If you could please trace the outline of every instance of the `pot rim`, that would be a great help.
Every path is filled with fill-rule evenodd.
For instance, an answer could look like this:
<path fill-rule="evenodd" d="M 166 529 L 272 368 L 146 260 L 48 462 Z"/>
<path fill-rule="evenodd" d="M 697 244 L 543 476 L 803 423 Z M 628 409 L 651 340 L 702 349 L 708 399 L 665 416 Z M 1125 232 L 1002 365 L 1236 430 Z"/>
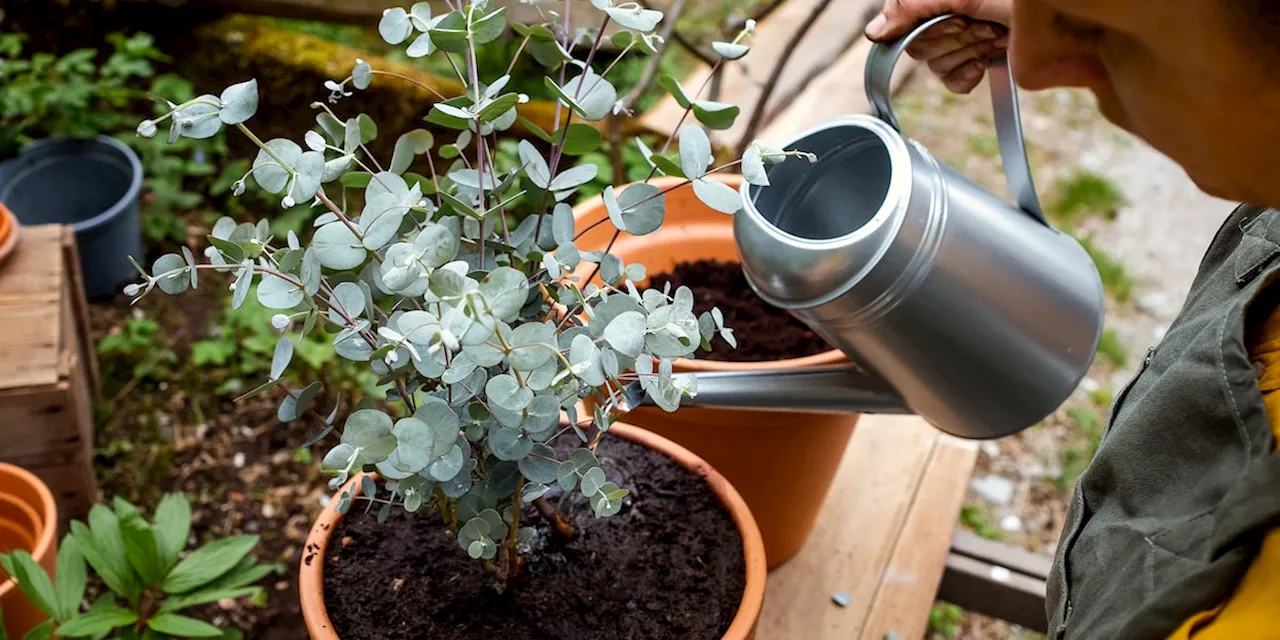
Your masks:
<path fill-rule="evenodd" d="M 721 640 L 746 640 L 752 636 L 762 609 L 767 577 L 767 567 L 762 537 L 759 528 L 744 499 L 725 477 L 704 460 L 675 442 L 641 428 L 617 421 L 610 428 L 609 433 L 651 449 L 669 457 L 682 467 L 704 479 L 731 516 L 742 539 L 744 559 L 745 584 L 737 612 Z M 340 640 L 333 630 L 324 597 L 323 570 L 325 555 L 333 528 L 345 516 L 327 505 L 309 531 L 300 564 L 299 597 L 307 630 L 314 640 Z M 358 496 L 361 477 L 368 474 L 361 473 L 351 478 L 343 488 Z M 306 614 L 313 610 L 315 619 Z"/>
<path fill-rule="evenodd" d="M 718 372 L 786 369 L 798 369 L 850 363 L 848 356 L 837 348 L 817 354 L 795 358 L 749 362 L 716 361 L 704 359 L 678 358 L 673 361 L 673 369 L 679 372 Z M 605 210 L 603 195 L 596 195 L 575 206 L 573 210 L 576 224 L 591 213 L 591 218 L 598 218 Z M 716 173 L 706 177 L 738 190 L 744 181 L 740 174 Z M 687 181 L 682 178 L 671 176 L 660 176 L 648 182 L 659 189 L 667 189 Z M 733 237 L 733 215 L 725 215 L 723 225 L 702 223 L 698 226 L 711 226 L 728 236 Z M 631 236 L 638 239 L 643 236 Z"/>
<path fill-rule="evenodd" d="M 7 489 L 2 493 L 13 498 L 22 506 L 34 512 L 37 517 L 43 521 L 43 528 L 33 536 L 35 543 L 31 554 L 36 563 L 43 565 L 43 561 L 53 547 L 57 528 L 57 507 L 51 491 L 38 477 L 26 469 L 8 463 L 0 462 L 0 488 L 5 488 L 11 482 L 25 485 L 33 491 L 41 504 L 37 505 L 27 504 L 23 497 Z M 6 597 L 17 588 L 16 580 L 11 577 L 0 583 L 0 598 Z"/>
<path fill-rule="evenodd" d="M 130 207 L 139 197 L 143 179 L 143 170 L 140 158 L 128 145 L 113 137 L 102 135 L 88 137 L 64 136 L 55 136 L 39 139 L 27 145 L 12 162 L 20 162 L 25 158 L 49 147 L 51 156 L 60 154 L 56 147 L 67 144 L 78 145 L 96 145 L 107 148 L 121 156 L 130 169 L 129 186 L 121 197 L 107 209 L 93 216 L 69 225 L 75 233 L 80 234 L 108 224 L 128 211 Z"/>

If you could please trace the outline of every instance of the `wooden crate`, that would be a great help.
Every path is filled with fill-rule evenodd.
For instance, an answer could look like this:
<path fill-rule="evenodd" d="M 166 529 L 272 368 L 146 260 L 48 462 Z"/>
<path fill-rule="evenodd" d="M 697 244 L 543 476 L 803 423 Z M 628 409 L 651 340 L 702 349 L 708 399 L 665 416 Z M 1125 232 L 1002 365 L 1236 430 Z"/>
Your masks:
<path fill-rule="evenodd" d="M 82 518 L 98 496 L 93 467 L 93 398 L 97 390 L 97 362 L 88 332 L 87 306 L 81 281 L 74 235 L 70 227 L 55 225 L 24 227 L 16 250 L 0 267 L 0 363 L 0 459 L 32 471 L 48 484 L 58 503 L 60 520 L 64 529 L 70 518 Z"/>

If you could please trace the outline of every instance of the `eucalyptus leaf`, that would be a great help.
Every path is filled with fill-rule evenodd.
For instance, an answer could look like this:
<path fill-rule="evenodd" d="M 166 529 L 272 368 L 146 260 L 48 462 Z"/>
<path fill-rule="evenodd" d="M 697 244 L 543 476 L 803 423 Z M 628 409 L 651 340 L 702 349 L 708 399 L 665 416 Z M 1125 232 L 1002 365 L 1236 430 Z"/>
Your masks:
<path fill-rule="evenodd" d="M 740 194 L 730 187 L 718 181 L 705 179 L 698 179 L 693 181 L 693 189 L 698 199 L 711 208 L 719 212 L 732 215 L 738 212 L 742 206 L 742 202 Z"/>
<path fill-rule="evenodd" d="M 254 115 L 258 106 L 258 85 L 255 78 L 245 82 L 239 83 L 226 88 L 221 95 L 220 100 L 222 107 L 218 114 L 222 122 L 231 125 L 238 124 L 246 121 Z"/>
<path fill-rule="evenodd" d="M 726 60 L 737 60 L 743 57 L 750 51 L 750 47 L 742 44 L 728 42 L 716 41 L 711 44 L 712 50 Z"/>
<path fill-rule="evenodd" d="M 264 306 L 270 309 L 285 310 L 293 309 L 301 303 L 304 297 L 304 292 L 297 284 L 280 276 L 265 272 L 257 290 L 257 300 Z"/>
<path fill-rule="evenodd" d="M 294 346 L 292 341 L 287 337 L 282 336 L 277 342 L 272 359 L 269 379 L 276 380 L 282 376 L 285 370 L 292 359 L 294 351 Z"/>
<path fill-rule="evenodd" d="M 361 240 L 342 222 L 334 222 L 320 227 L 313 236 L 312 247 L 320 264 L 324 267 L 337 270 L 348 270 L 363 265 L 368 254 Z"/>
<path fill-rule="evenodd" d="M 413 30 L 412 24 L 406 11 L 401 7 L 385 9 L 377 29 L 382 38 L 390 45 L 398 45 L 406 40 Z"/>
<path fill-rule="evenodd" d="M 610 321 L 604 330 L 603 336 L 610 346 L 622 354 L 633 358 L 639 355 L 644 346 L 646 319 L 643 314 L 633 311 L 629 311 L 618 316 Z"/>
<path fill-rule="evenodd" d="M 681 128 L 679 136 L 680 164 L 683 172 L 689 179 L 697 179 L 704 175 L 712 161 L 712 151 L 708 136 L 701 128 L 695 125 L 686 125 Z"/>

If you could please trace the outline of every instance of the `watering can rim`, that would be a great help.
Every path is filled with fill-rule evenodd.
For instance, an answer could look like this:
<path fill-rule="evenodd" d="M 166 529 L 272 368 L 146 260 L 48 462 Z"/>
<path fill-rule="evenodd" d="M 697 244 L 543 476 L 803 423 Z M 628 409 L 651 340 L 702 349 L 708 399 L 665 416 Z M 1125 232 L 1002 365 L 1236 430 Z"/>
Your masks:
<path fill-rule="evenodd" d="M 911 160 L 907 139 L 889 124 L 875 116 L 864 114 L 849 114 L 832 120 L 796 135 L 781 145 L 783 149 L 805 151 L 796 144 L 826 131 L 845 128 L 856 128 L 873 133 L 886 151 L 892 168 L 889 185 L 881 207 L 868 221 L 853 231 L 833 238 L 821 239 L 807 238 L 785 231 L 759 211 L 755 202 L 762 191 L 771 187 L 762 187 L 743 180 L 739 188 L 743 209 L 737 215 L 745 214 L 776 239 L 807 249 L 824 250 L 849 246 L 869 239 L 894 217 L 895 212 L 905 206 L 911 192 Z M 793 163 L 804 161 L 792 158 Z"/>

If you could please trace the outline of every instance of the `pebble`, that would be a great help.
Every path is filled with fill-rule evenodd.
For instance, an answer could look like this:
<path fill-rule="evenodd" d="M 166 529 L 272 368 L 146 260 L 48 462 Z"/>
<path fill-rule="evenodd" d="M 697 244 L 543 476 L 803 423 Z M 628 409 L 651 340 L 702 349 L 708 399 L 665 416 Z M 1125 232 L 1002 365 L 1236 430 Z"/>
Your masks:
<path fill-rule="evenodd" d="M 1080 384 L 1080 389 L 1086 393 L 1089 394 L 1099 391 L 1100 385 L 1097 381 L 1090 377 L 1085 377 Z"/>
<path fill-rule="evenodd" d="M 1153 328 L 1153 336 L 1155 341 L 1159 342 L 1164 338 L 1168 331 L 1168 327 L 1161 325 Z"/>
<path fill-rule="evenodd" d="M 851 601 L 851 597 L 849 593 L 845 592 L 835 592 L 832 597 L 833 602 L 842 607 L 846 607 L 850 605 Z"/>
<path fill-rule="evenodd" d="M 1149 293 L 1139 297 L 1137 301 L 1137 306 L 1142 310 L 1151 314 L 1158 314 L 1162 313 L 1167 309 L 1168 303 L 1168 297 L 1160 293 Z"/>
<path fill-rule="evenodd" d="M 262 507 L 262 514 L 264 518 L 272 518 L 275 514 L 275 508 L 270 504 L 264 503 Z"/>
<path fill-rule="evenodd" d="M 970 484 L 972 489 L 985 499 L 998 505 L 1005 506 L 1011 504 L 1014 491 L 1014 484 L 1009 480 L 995 474 L 973 479 Z"/>
<path fill-rule="evenodd" d="M 1019 532 L 1023 530 L 1023 522 L 1017 515 L 1008 515 L 1001 519 L 1000 525 L 1003 530 L 1009 532 Z"/>
<path fill-rule="evenodd" d="M 235 468 L 243 468 L 246 460 L 244 452 L 236 452 L 233 457 L 233 464 Z"/>
<path fill-rule="evenodd" d="M 995 441 L 985 441 L 980 444 L 980 449 L 982 453 L 991 458 L 997 457 L 1000 452 L 1000 447 Z"/>
<path fill-rule="evenodd" d="M 319 505 L 323 508 L 328 506 L 330 502 L 330 496 L 327 494 L 321 494 L 318 498 Z"/>

